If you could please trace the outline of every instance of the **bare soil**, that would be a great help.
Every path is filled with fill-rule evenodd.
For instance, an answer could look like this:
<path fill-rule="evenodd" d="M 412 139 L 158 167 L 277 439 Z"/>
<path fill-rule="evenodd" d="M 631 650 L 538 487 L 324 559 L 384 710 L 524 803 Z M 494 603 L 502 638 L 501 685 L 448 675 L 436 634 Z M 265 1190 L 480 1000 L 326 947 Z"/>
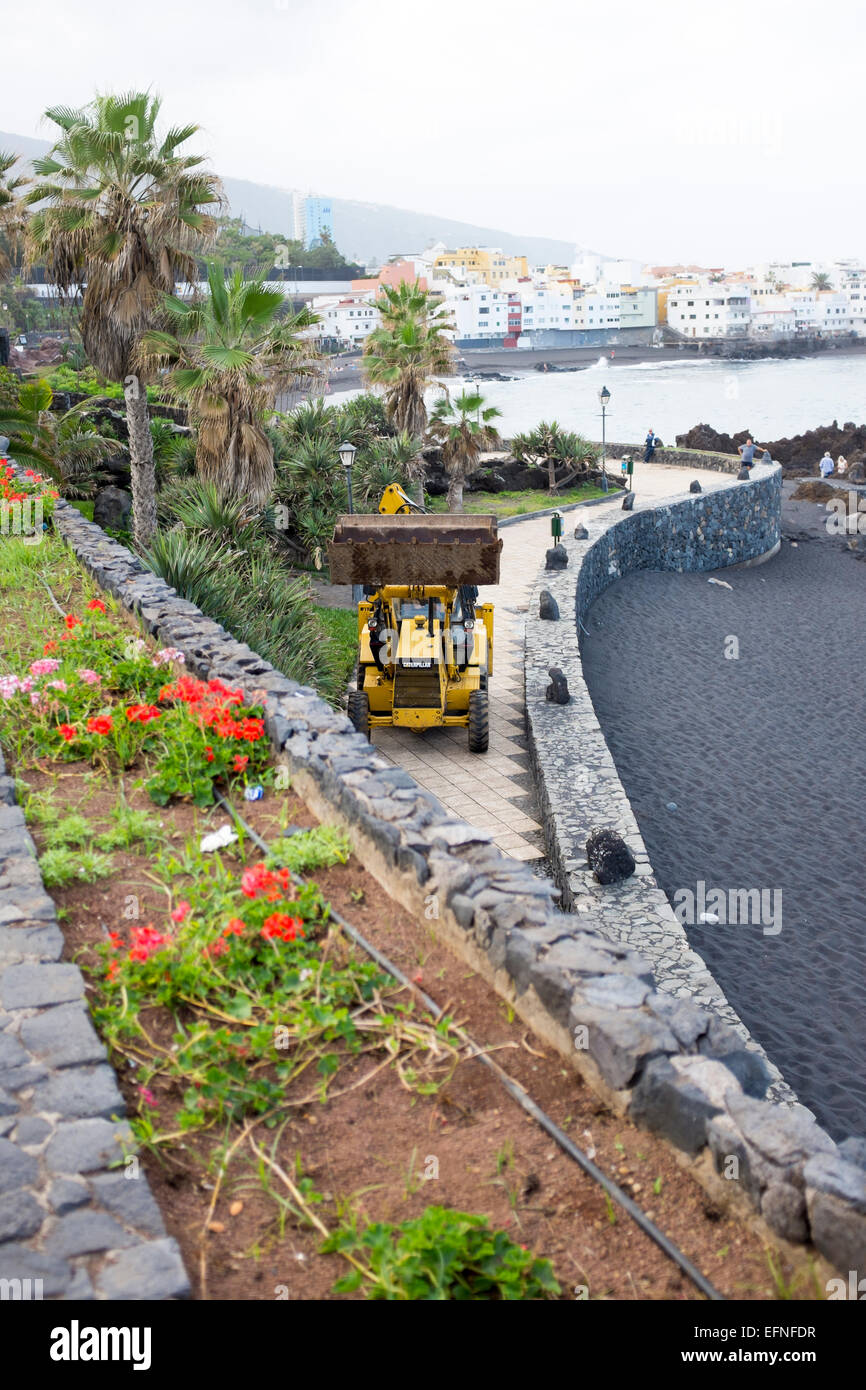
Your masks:
<path fill-rule="evenodd" d="M 394 1067 L 369 1054 L 345 1062 L 327 1102 L 298 1103 L 311 1089 L 305 1077 L 286 1090 L 287 1123 L 254 1125 L 251 1136 L 291 1177 L 297 1159 L 324 1199 L 316 1213 L 333 1230 L 340 1212 L 354 1211 L 360 1219 L 400 1222 L 435 1204 L 483 1214 L 519 1242 L 552 1261 L 566 1299 L 585 1285 L 592 1299 L 681 1300 L 701 1297 L 687 1279 L 511 1099 L 478 1060 L 463 1060 L 437 1096 L 420 1096 L 404 1087 Z M 431 922 L 416 920 L 389 899 L 355 859 L 313 875 L 331 904 L 467 1029 L 599 1165 L 630 1193 L 718 1288 L 731 1299 L 767 1299 L 776 1296 L 767 1253 L 760 1238 L 716 1209 L 663 1143 L 612 1114 L 584 1083 L 539 1043 L 491 988 L 436 940 Z M 186 1136 L 142 1160 L 169 1231 L 180 1243 L 197 1298 L 216 1300 L 362 1298 L 362 1293 L 334 1295 L 331 1286 L 349 1268 L 339 1255 L 320 1255 L 321 1234 L 282 1207 L 275 1194 L 288 1195 L 274 1178 L 266 1191 L 248 1140 L 238 1148 L 214 1199 L 221 1151 L 242 1132 L 237 1128 L 227 1136 L 216 1128 Z M 130 894 L 138 895 L 139 921 L 166 922 L 168 894 L 143 853 L 115 853 L 112 879 L 54 890 L 66 940 L 66 958 L 87 962 L 108 930 L 122 929 Z M 64 809 L 81 811 L 99 828 L 106 827 L 119 789 L 82 765 L 66 764 L 58 771 L 26 769 L 25 778 L 36 799 L 50 789 Z M 228 820 L 222 807 L 203 812 L 185 804 L 157 809 L 128 774 L 123 789 L 130 805 L 151 811 L 178 846 Z M 267 841 L 279 834 L 281 821 L 306 827 L 317 821 L 294 793 L 268 793 L 262 802 L 243 805 L 242 814 Z M 115 1058 L 130 1112 L 140 1107 L 134 1069 Z M 157 1092 L 160 1128 L 170 1132 L 178 1098 L 167 1088 Z M 172 1021 L 153 1017 L 146 1023 L 158 1042 L 171 1038 Z M 815 1290 L 798 1274 L 793 1296 L 815 1298 Z M 784 1257 L 775 1256 L 786 1282 L 794 1273 Z"/>

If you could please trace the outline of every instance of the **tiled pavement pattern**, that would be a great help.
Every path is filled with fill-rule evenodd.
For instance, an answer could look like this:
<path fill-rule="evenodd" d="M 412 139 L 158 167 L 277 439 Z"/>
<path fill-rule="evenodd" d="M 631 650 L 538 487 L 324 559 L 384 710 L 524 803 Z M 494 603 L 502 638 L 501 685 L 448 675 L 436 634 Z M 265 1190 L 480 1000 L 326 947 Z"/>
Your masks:
<path fill-rule="evenodd" d="M 469 755 L 466 729 L 434 729 L 419 733 L 404 729 L 378 729 L 372 734 L 375 745 L 393 763 L 400 766 L 458 816 L 492 834 L 494 843 L 514 858 L 537 863 L 538 871 L 547 872 L 544 839 L 536 805 L 525 732 L 524 705 L 524 625 L 529 596 L 546 550 L 552 543 L 550 517 L 541 517 L 500 528 L 503 541 L 499 585 L 482 589 L 480 599 L 495 604 L 493 671 L 490 682 L 491 739 L 487 755 Z M 687 484 L 682 468 L 637 464 L 635 511 L 681 494 Z M 730 478 L 704 471 L 700 478 L 703 489 L 730 485 Z M 621 508 L 622 494 L 618 491 L 609 502 L 589 510 L 593 516 Z M 565 528 L 576 525 L 585 513 L 579 508 L 564 515 Z"/>

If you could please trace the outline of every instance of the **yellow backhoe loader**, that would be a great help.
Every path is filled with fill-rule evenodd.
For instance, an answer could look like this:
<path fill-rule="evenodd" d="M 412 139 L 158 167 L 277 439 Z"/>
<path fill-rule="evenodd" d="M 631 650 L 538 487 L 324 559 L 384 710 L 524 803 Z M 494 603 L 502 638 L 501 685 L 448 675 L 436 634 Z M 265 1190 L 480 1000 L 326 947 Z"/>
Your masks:
<path fill-rule="evenodd" d="M 493 660 L 493 604 L 478 602 L 478 585 L 498 583 L 501 546 L 494 516 L 429 515 L 396 484 L 391 484 L 380 499 L 379 514 L 347 514 L 338 519 L 328 553 L 332 583 L 363 584 L 365 597 L 358 605 L 359 660 L 357 689 L 349 694 L 348 713 L 356 729 L 369 737 L 371 728 L 396 726 L 422 730 L 436 726 L 467 727 L 469 752 L 486 752 L 489 744 L 488 682 Z"/>

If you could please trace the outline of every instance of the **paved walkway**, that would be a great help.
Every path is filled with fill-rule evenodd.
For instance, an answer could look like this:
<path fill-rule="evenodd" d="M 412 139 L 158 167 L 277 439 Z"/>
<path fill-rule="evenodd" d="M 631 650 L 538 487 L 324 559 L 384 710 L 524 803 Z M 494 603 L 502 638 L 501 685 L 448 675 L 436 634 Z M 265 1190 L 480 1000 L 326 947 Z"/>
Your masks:
<path fill-rule="evenodd" d="M 481 589 L 481 599 L 495 604 L 493 667 L 490 683 L 491 738 L 488 755 L 470 756 L 465 729 L 434 729 L 421 733 L 400 729 L 374 730 L 373 741 L 386 757 L 409 772 L 418 783 L 433 792 L 442 803 L 472 825 L 490 832 L 496 845 L 518 860 L 543 861 L 546 849 L 537 813 L 525 733 L 524 706 L 524 625 L 530 591 L 551 540 L 550 517 L 543 517 L 502 528 L 501 584 Z M 686 492 L 693 475 L 684 468 L 637 463 L 635 511 Z M 610 502 L 565 513 L 565 524 L 570 527 L 621 506 L 622 493 L 615 493 Z M 731 475 L 701 471 L 700 479 L 704 491 L 731 484 Z"/>

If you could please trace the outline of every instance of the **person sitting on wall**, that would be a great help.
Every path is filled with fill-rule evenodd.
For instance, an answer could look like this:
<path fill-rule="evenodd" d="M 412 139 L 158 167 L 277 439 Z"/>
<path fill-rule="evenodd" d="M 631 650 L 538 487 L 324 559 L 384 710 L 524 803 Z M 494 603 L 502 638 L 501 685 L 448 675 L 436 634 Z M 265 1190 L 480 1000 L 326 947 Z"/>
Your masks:
<path fill-rule="evenodd" d="M 645 448 L 644 463 L 651 463 L 656 448 L 659 442 L 658 437 L 656 436 L 652 427 L 650 427 L 645 441 Z"/>
<path fill-rule="evenodd" d="M 754 456 L 758 447 L 751 438 L 747 438 L 746 444 L 737 447 L 741 457 L 742 466 L 749 468 L 753 466 L 754 460 Z"/>

